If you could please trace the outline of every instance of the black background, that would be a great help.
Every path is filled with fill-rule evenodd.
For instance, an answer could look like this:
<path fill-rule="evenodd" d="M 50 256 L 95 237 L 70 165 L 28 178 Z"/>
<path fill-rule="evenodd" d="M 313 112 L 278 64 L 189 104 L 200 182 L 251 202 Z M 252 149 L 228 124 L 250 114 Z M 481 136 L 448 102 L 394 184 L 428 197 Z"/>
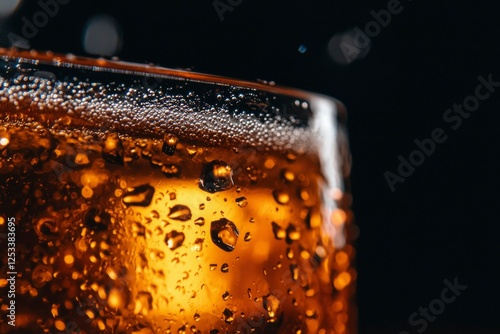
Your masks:
<path fill-rule="evenodd" d="M 332 61 L 327 51 L 328 40 L 335 34 L 358 26 L 362 30 L 373 18 L 369 11 L 386 9 L 388 1 L 282 1 L 244 0 L 220 19 L 211 0 L 197 2 L 184 0 L 158 1 L 72 1 L 60 7 L 60 12 L 29 41 L 31 48 L 83 55 L 82 34 L 85 23 L 93 14 L 104 13 L 116 18 L 123 30 L 123 47 L 116 55 L 126 61 L 151 62 L 168 67 L 191 68 L 196 71 L 253 80 L 273 80 L 278 84 L 323 93 L 340 99 L 347 106 L 349 117 L 348 125 L 353 159 L 352 179 L 353 207 L 361 233 L 357 244 L 358 290 L 360 333 L 418 333 L 408 322 L 409 315 L 441 295 L 445 279 L 469 286 L 434 322 L 430 322 L 424 333 L 500 333 L 499 257 L 498 180 L 498 149 L 495 135 L 499 126 L 500 86 L 456 131 L 443 121 L 445 111 L 474 93 L 480 75 L 500 82 L 499 50 L 500 4 L 494 1 L 481 2 L 401 0 L 402 12 L 393 16 L 390 24 L 372 38 L 370 50 L 366 56 L 347 65 L 339 65 Z M 433 129 L 441 127 L 448 137 L 411 175 L 392 192 L 383 176 L 385 171 L 397 172 L 399 154 L 407 157 L 416 147 L 413 140 L 428 138 Z M 26 1 L 15 13 L 0 25 L 0 40 L 4 46 L 8 46 L 7 32 L 21 32 L 23 16 L 30 19 L 40 8 L 35 1 Z M 305 54 L 298 51 L 300 44 L 307 47 Z"/>

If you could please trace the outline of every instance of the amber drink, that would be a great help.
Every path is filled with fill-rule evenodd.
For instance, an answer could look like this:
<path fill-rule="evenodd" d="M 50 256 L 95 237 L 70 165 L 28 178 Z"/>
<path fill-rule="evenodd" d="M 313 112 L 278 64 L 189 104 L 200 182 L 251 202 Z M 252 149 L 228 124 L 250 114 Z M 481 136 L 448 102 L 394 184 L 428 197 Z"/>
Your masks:
<path fill-rule="evenodd" d="M 0 333 L 356 333 L 355 280 L 353 240 L 357 233 L 352 221 L 348 189 L 349 157 L 343 122 L 345 117 L 342 105 L 333 99 L 292 89 L 142 65 L 40 53 L 0 49 Z"/>

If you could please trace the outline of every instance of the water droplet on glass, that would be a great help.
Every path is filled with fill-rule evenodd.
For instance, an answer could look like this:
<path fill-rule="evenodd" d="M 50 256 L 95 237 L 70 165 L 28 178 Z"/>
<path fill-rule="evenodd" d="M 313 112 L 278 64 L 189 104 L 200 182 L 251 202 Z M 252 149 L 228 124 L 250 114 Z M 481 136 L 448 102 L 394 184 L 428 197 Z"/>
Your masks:
<path fill-rule="evenodd" d="M 230 295 L 231 294 L 227 291 L 226 291 L 222 294 L 222 298 L 225 302 L 226 301 L 229 299 Z"/>
<path fill-rule="evenodd" d="M 291 277 L 293 281 L 297 281 L 299 277 L 299 269 L 297 264 L 291 264 L 290 267 Z"/>
<path fill-rule="evenodd" d="M 286 231 L 279 225 L 275 222 L 272 222 L 272 227 L 273 233 L 276 239 L 280 240 L 285 238 L 286 236 Z"/>
<path fill-rule="evenodd" d="M 148 184 L 145 184 L 134 188 L 133 190 L 126 193 L 122 196 L 122 201 L 125 205 L 130 206 L 141 206 L 145 207 L 149 206 L 153 197 L 155 190 L 155 188 Z"/>
<path fill-rule="evenodd" d="M 227 323 L 231 324 L 234 320 L 234 313 L 230 310 L 226 308 L 225 308 L 223 312 L 224 320 Z"/>
<path fill-rule="evenodd" d="M 191 219 L 191 211 L 188 206 L 182 205 L 175 205 L 174 207 L 170 208 L 170 211 L 168 215 L 168 218 L 175 220 L 186 221 L 190 219 Z"/>
<path fill-rule="evenodd" d="M 205 205 L 206 204 L 202 203 L 200 204 L 199 205 L 199 210 L 204 210 L 205 206 Z"/>
<path fill-rule="evenodd" d="M 291 243 L 300 239 L 300 231 L 296 226 L 291 223 L 290 223 L 286 230 L 287 237 L 287 243 Z"/>
<path fill-rule="evenodd" d="M 162 150 L 165 154 L 172 156 L 175 152 L 178 141 L 177 137 L 171 134 L 165 134 L 164 137 L 163 141 Z"/>
<path fill-rule="evenodd" d="M 274 296 L 270 294 L 271 295 L 264 296 L 263 301 L 263 305 L 264 309 L 268 312 L 268 315 L 271 319 L 276 318 L 278 309 L 280 304 L 279 299 Z"/>
<path fill-rule="evenodd" d="M 209 163 L 208 163 L 203 166 L 199 181 L 199 187 L 204 190 L 211 193 L 227 190 L 234 186 L 234 182 L 232 178 L 233 170 L 226 162 L 215 160 Z"/>
<path fill-rule="evenodd" d="M 181 168 L 178 166 L 174 164 L 166 164 L 168 165 L 163 165 L 161 169 L 164 174 L 167 178 L 179 177 L 181 173 Z"/>
<path fill-rule="evenodd" d="M 200 252 L 202 251 L 204 239 L 200 238 L 197 238 L 194 243 L 192 247 L 191 248 L 192 251 Z"/>
<path fill-rule="evenodd" d="M 236 245 L 239 234 L 239 231 L 233 222 L 230 221 L 225 218 L 215 221 L 211 222 L 211 237 L 213 242 L 220 248 L 228 252 L 233 251 Z"/>
<path fill-rule="evenodd" d="M 237 197 L 239 198 L 235 198 L 237 199 L 235 200 L 238 206 L 244 208 L 242 207 L 246 207 L 248 203 L 247 199 L 244 197 Z"/>
<path fill-rule="evenodd" d="M 213 271 L 217 269 L 218 265 L 216 264 L 210 264 L 209 267 L 210 271 Z"/>
<path fill-rule="evenodd" d="M 172 230 L 171 232 L 167 233 L 165 240 L 165 242 L 167 245 L 171 250 L 175 250 L 176 249 L 182 245 L 185 239 L 185 235 L 181 232 L 177 232 L 176 230 Z"/>
<path fill-rule="evenodd" d="M 273 192 L 273 196 L 277 203 L 284 205 L 289 203 L 290 199 L 290 197 L 288 193 L 282 190 L 274 190 Z"/>
<path fill-rule="evenodd" d="M 195 321 L 199 321 L 201 317 L 200 316 L 198 313 L 195 313 L 193 317 Z"/>
<path fill-rule="evenodd" d="M 123 164 L 123 145 L 121 140 L 116 133 L 111 133 L 107 135 L 104 141 L 104 146 L 102 151 L 102 155 L 105 160 L 111 163 L 118 164 Z"/>
<path fill-rule="evenodd" d="M 170 192 L 169 195 L 169 199 L 171 200 L 175 200 L 176 198 L 176 193 L 174 192 Z"/>
<path fill-rule="evenodd" d="M 252 238 L 250 232 L 246 232 L 245 237 L 244 235 L 244 240 L 245 242 L 249 242 Z"/>
<path fill-rule="evenodd" d="M 146 315 L 152 308 L 152 297 L 151 293 L 143 291 L 139 291 L 137 295 L 135 302 L 135 306 L 134 313 L 137 314 L 142 314 Z"/>
<path fill-rule="evenodd" d="M 202 217 L 197 218 L 194 222 L 195 224 L 195 225 L 199 226 L 203 226 L 205 223 L 205 219 Z"/>
<path fill-rule="evenodd" d="M 227 263 L 223 263 L 225 264 L 222 264 L 221 268 L 221 272 L 226 273 L 229 271 L 229 265 Z"/>
<path fill-rule="evenodd" d="M 295 178 L 295 174 L 291 171 L 287 169 L 283 169 L 281 172 L 281 175 L 284 180 L 288 183 L 289 183 L 293 182 Z"/>

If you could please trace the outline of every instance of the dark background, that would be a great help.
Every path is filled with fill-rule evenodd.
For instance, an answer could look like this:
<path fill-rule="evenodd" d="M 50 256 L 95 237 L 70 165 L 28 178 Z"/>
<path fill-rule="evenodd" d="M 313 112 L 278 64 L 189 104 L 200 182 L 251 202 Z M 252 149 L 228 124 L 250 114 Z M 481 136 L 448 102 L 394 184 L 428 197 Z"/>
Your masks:
<path fill-rule="evenodd" d="M 253 80 L 273 80 L 278 84 L 323 93 L 340 99 L 347 106 L 349 117 L 348 124 L 353 160 L 352 178 L 353 208 L 361 233 L 357 244 L 358 290 L 360 333 L 418 333 L 407 317 L 440 296 L 444 280 L 457 278 L 459 283 L 469 287 L 430 324 L 424 333 L 500 333 L 499 279 L 498 270 L 500 249 L 499 238 L 497 161 L 499 152 L 495 135 L 499 126 L 500 89 L 487 98 L 456 131 L 443 121 L 445 111 L 474 93 L 480 75 L 487 78 L 490 73 L 494 81 L 500 81 L 500 19 L 500 4 L 494 1 L 476 2 L 401 0 L 402 12 L 392 16 L 391 22 L 372 38 L 370 47 L 361 49 L 366 55 L 347 64 L 335 63 L 328 51 L 328 42 L 333 36 L 357 27 L 363 31 L 367 23 L 374 20 L 369 11 L 387 9 L 388 1 L 294 1 L 232 0 L 232 11 L 224 12 L 222 22 L 211 0 L 194 2 L 185 0 L 157 1 L 66 1 L 58 13 L 28 42 L 31 48 L 86 55 L 81 36 L 87 21 L 95 14 L 106 14 L 114 18 L 122 30 L 122 47 L 115 55 L 124 60 L 142 63 L 151 62 L 168 67 L 191 68 L 196 71 Z M 397 172 L 399 154 L 406 157 L 416 148 L 413 140 L 429 138 L 432 130 L 441 127 L 448 137 L 404 183 L 397 183 L 392 193 L 384 177 L 384 171 Z M 11 31 L 21 36 L 23 17 L 30 19 L 42 7 L 35 1 L 24 1 L 14 14 L 0 22 L 0 43 L 9 46 L 7 35 Z"/>

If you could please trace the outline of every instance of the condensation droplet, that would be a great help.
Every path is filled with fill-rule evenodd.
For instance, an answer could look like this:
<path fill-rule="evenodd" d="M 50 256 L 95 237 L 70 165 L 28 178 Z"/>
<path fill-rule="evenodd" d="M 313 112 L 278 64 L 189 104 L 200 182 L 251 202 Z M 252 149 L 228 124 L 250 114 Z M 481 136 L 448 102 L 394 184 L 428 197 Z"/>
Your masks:
<path fill-rule="evenodd" d="M 209 267 L 210 271 L 213 271 L 217 269 L 218 265 L 216 264 L 210 264 Z"/>
<path fill-rule="evenodd" d="M 201 252 L 203 248 L 203 244 L 204 240 L 203 238 L 197 238 L 194 243 L 192 247 L 191 248 L 192 251 Z"/>
<path fill-rule="evenodd" d="M 236 245 L 239 235 L 239 231 L 234 223 L 224 218 L 221 219 L 216 221 L 211 222 L 211 236 L 212 240 L 217 246 L 225 251 L 229 252 L 233 251 Z"/>
<path fill-rule="evenodd" d="M 179 177 L 181 173 L 181 169 L 178 165 L 172 164 L 167 164 L 162 166 L 161 170 L 166 177 L 169 178 Z"/>
<path fill-rule="evenodd" d="M 234 319 L 234 313 L 230 310 L 226 308 L 225 308 L 223 312 L 224 320 L 225 322 L 230 324 L 233 323 Z"/>
<path fill-rule="evenodd" d="M 227 163 L 217 160 L 211 162 L 204 165 L 199 179 L 199 187 L 205 191 L 212 193 L 227 190 L 234 186 L 234 182 L 232 178 L 233 172 L 231 167 Z"/>
<path fill-rule="evenodd" d="M 203 226 L 205 223 L 205 219 L 202 217 L 197 218 L 194 222 L 195 224 L 195 225 L 199 226 Z"/>
<path fill-rule="evenodd" d="M 272 227 L 273 233 L 276 239 L 281 240 L 285 238 L 286 236 L 286 231 L 279 225 L 275 222 L 272 222 Z"/>
<path fill-rule="evenodd" d="M 295 174 L 291 171 L 287 169 L 283 169 L 281 172 L 281 175 L 284 180 L 288 183 L 289 183 L 293 182 L 295 178 Z"/>
<path fill-rule="evenodd" d="M 272 319 L 271 323 L 277 317 L 278 307 L 279 309 L 280 301 L 274 295 L 270 294 L 268 295 L 263 297 L 263 305 L 264 309 L 268 312 L 268 316 Z"/>
<path fill-rule="evenodd" d="M 290 199 L 290 197 L 288 193 L 282 190 L 274 190 L 273 192 L 273 196 L 276 202 L 280 204 L 285 205 L 289 203 Z"/>
<path fill-rule="evenodd" d="M 165 134 L 164 137 L 163 141 L 162 150 L 165 154 L 172 156 L 175 152 L 178 141 L 177 137 L 171 134 Z"/>
<path fill-rule="evenodd" d="M 237 197 L 239 198 L 235 198 L 237 199 L 235 200 L 238 206 L 244 208 L 242 207 L 246 207 L 248 204 L 248 202 L 246 198 L 244 197 Z"/>
<path fill-rule="evenodd" d="M 221 268 L 221 272 L 226 273 L 229 271 L 229 265 L 227 263 L 223 263 L 225 264 L 222 264 Z"/>
<path fill-rule="evenodd" d="M 106 136 L 104 142 L 104 146 L 102 151 L 102 155 L 105 160 L 111 163 L 118 164 L 123 164 L 123 144 L 119 136 L 115 133 L 111 133 Z"/>
<path fill-rule="evenodd" d="M 225 302 L 226 301 L 229 299 L 230 295 L 231 294 L 227 291 L 226 291 L 222 294 L 222 298 Z"/>
<path fill-rule="evenodd" d="M 297 264 L 291 264 L 290 267 L 291 277 L 293 281 L 297 281 L 299 277 L 299 269 Z"/>
<path fill-rule="evenodd" d="M 153 197 L 155 191 L 154 187 L 148 184 L 144 184 L 134 188 L 133 190 L 125 193 L 122 197 L 122 201 L 124 205 L 131 206 L 140 206 L 145 207 L 149 206 Z"/>
<path fill-rule="evenodd" d="M 244 235 L 244 240 L 245 242 L 249 242 L 252 238 L 250 232 L 246 232 L 245 237 Z"/>
<path fill-rule="evenodd" d="M 291 223 L 290 223 L 286 230 L 286 233 L 287 243 L 291 243 L 300 239 L 300 231 L 296 226 Z"/>
<path fill-rule="evenodd" d="M 148 313 L 152 308 L 152 303 L 153 299 L 151 293 L 145 291 L 141 291 L 136 294 L 138 295 L 137 296 L 135 302 L 135 306 L 134 313 L 137 314 L 142 314 L 147 315 Z"/>
<path fill-rule="evenodd" d="M 176 230 L 173 230 L 167 234 L 165 238 L 165 241 L 167 245 L 171 250 L 175 250 L 176 249 L 182 245 L 185 239 L 185 235 L 181 232 L 177 232 Z"/>
<path fill-rule="evenodd" d="M 169 213 L 167 217 L 174 220 L 187 221 L 192 218 L 191 217 L 191 211 L 188 206 L 182 205 L 176 205 L 170 209 Z"/>

